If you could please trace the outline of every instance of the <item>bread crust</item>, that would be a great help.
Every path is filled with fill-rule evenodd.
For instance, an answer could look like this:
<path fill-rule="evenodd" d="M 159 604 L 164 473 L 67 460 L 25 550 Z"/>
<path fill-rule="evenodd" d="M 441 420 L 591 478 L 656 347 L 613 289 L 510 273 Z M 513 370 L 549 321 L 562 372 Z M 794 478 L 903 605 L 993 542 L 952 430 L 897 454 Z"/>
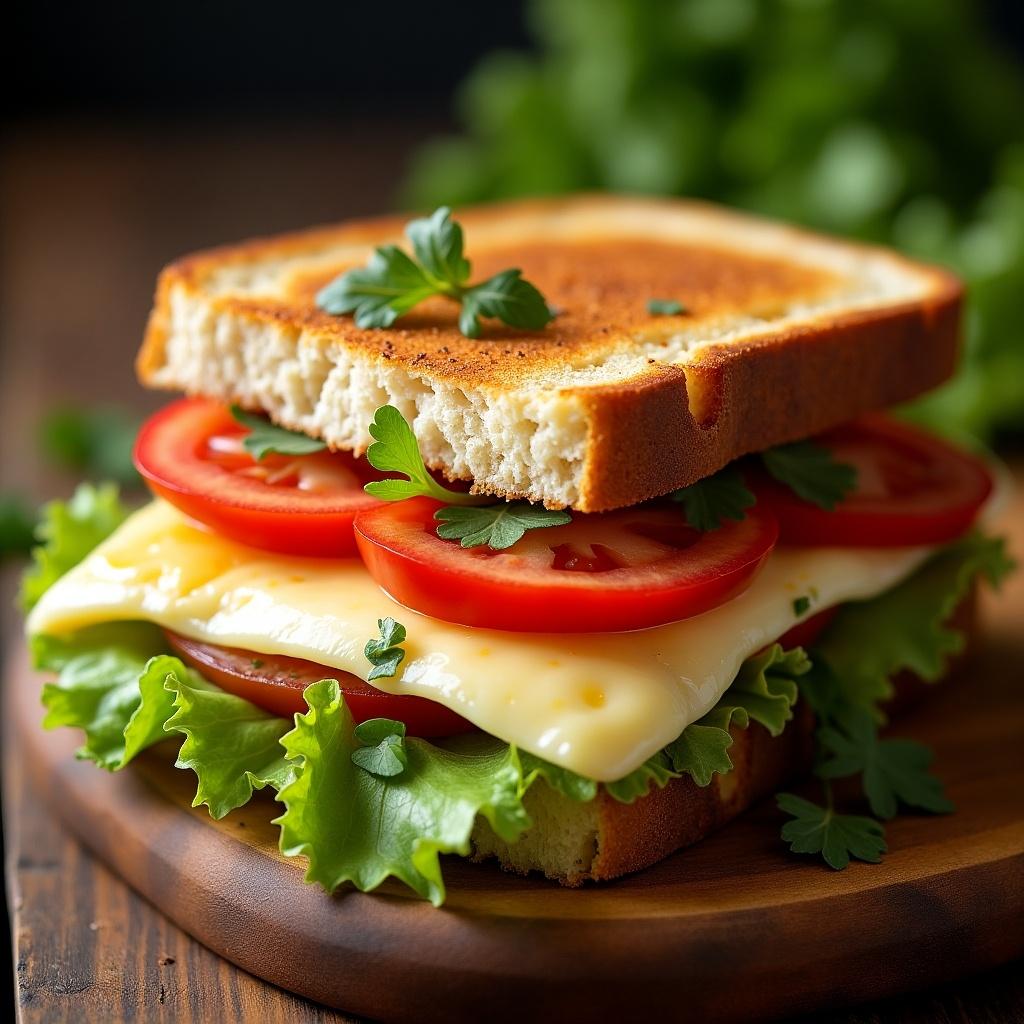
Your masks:
<path fill-rule="evenodd" d="M 459 211 L 477 278 L 515 264 L 563 311 L 545 331 L 526 332 L 489 322 L 480 340 L 465 339 L 456 329 L 454 305 L 432 299 L 387 330 L 361 330 L 346 316 L 329 316 L 315 306 L 316 289 L 346 267 L 364 264 L 372 244 L 400 241 L 405 218 L 379 218 L 224 247 L 184 258 L 163 271 L 136 369 L 145 385 L 204 394 L 263 410 L 280 424 L 325 438 L 332 447 L 361 452 L 369 441 L 364 424 L 342 428 L 337 397 L 326 394 L 332 368 L 353 366 L 383 398 L 409 393 L 421 443 L 448 432 L 426 461 L 451 477 L 474 478 L 476 490 L 593 512 L 631 505 L 700 479 L 743 454 L 823 430 L 864 412 L 905 400 L 933 387 L 951 374 L 957 355 L 961 285 L 951 274 L 876 248 L 841 242 L 696 202 L 579 195 L 566 199 L 520 201 Z M 454 438 L 442 420 L 419 423 L 424 408 L 443 401 L 483 422 L 506 398 L 516 407 L 495 437 Z M 544 430 L 565 418 L 581 435 L 538 456 L 535 438 L 523 441 L 527 461 L 505 474 L 507 438 Z M 645 307 L 649 298 L 684 298 L 689 311 L 683 316 L 652 316 Z M 287 393 L 269 377 L 267 349 L 288 371 Z M 875 296 L 864 288 L 883 278 L 900 281 Z M 522 412 L 538 395 L 547 398 L 541 413 Z M 490 453 L 474 461 L 462 448 L 479 450 L 482 441 Z M 187 373 L 180 354 L 192 343 L 192 365 Z M 246 346 L 233 339 L 247 331 L 259 340 Z M 205 331 L 203 347 L 189 334 Z"/>

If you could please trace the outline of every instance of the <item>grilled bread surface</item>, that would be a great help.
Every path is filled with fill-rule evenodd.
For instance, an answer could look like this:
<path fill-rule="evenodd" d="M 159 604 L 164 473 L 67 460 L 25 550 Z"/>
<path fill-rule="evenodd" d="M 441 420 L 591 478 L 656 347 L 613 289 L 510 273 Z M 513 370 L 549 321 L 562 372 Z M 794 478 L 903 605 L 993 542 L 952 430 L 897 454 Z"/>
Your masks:
<path fill-rule="evenodd" d="M 359 329 L 350 316 L 330 316 L 315 305 L 317 290 L 345 269 L 363 265 L 379 243 L 407 244 L 401 234 L 406 217 L 368 220 L 241 244 L 186 257 L 163 271 L 137 368 L 146 385 L 234 401 L 341 449 L 363 452 L 375 408 L 390 402 L 412 423 L 427 463 L 452 478 L 473 479 L 476 490 L 591 511 L 627 506 L 701 479 L 742 454 L 813 434 L 867 410 L 887 406 L 932 388 L 951 374 L 956 354 L 961 287 L 947 272 L 907 260 L 890 251 L 839 241 L 701 203 L 604 196 L 514 202 L 455 211 L 464 228 L 473 281 L 518 266 L 559 313 L 547 328 L 530 332 L 487 321 L 480 339 L 460 335 L 455 303 L 432 298 L 387 329 Z M 687 309 L 680 315 L 651 315 L 650 299 L 677 300 Z"/>

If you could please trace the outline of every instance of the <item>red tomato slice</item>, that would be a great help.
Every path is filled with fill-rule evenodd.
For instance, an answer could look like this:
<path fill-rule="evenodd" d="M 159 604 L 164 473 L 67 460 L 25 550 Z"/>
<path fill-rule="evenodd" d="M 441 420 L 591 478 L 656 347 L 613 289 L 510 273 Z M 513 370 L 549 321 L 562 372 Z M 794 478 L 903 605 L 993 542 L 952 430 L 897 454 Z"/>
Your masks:
<path fill-rule="evenodd" d="M 349 673 L 298 658 L 261 654 L 241 649 L 208 644 L 164 630 L 167 641 L 176 654 L 205 678 L 228 692 L 245 699 L 271 713 L 285 717 L 308 710 L 302 695 L 304 689 L 312 683 L 326 678 L 337 679 L 348 707 L 357 723 L 372 718 L 382 717 L 404 722 L 409 735 L 428 737 L 453 735 L 475 730 L 473 725 L 451 710 L 426 698 L 385 693 Z"/>
<path fill-rule="evenodd" d="M 983 462 L 973 456 L 911 426 L 874 415 L 845 425 L 816 438 L 839 461 L 854 465 L 858 473 L 856 490 L 830 512 L 797 497 L 791 490 L 760 473 L 754 484 L 759 503 L 767 506 L 778 518 L 782 541 L 811 546 L 889 547 L 943 543 L 955 539 L 968 529 L 993 488 L 992 478 Z"/>
<path fill-rule="evenodd" d="M 236 422 L 223 404 L 211 400 L 181 399 L 160 410 L 142 426 L 134 451 L 135 464 L 153 492 L 221 535 L 260 548 L 296 555 L 333 557 L 355 554 L 352 521 L 357 512 L 380 504 L 362 490 L 364 482 L 382 478 L 365 462 L 346 453 L 326 451 L 300 456 L 270 454 L 258 461 L 241 446 L 247 430 Z"/>
<path fill-rule="evenodd" d="M 688 527 L 678 504 L 652 504 L 604 514 L 576 514 L 569 525 L 528 531 L 511 549 L 497 552 L 485 547 L 467 549 L 437 536 L 433 514 L 440 505 L 428 499 L 413 499 L 358 514 L 355 524 L 357 544 L 364 561 L 377 583 L 398 601 L 424 614 L 470 626 L 537 632 L 601 632 L 640 629 L 697 615 L 735 596 L 748 585 L 775 543 L 778 529 L 772 516 L 754 508 L 742 522 L 731 522 L 712 532 L 701 533 Z"/>

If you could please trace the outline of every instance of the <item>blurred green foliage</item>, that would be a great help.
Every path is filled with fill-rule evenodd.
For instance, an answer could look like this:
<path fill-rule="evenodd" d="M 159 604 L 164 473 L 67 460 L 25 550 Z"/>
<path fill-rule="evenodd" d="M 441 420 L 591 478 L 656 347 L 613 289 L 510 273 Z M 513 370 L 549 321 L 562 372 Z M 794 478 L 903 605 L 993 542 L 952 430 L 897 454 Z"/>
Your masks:
<path fill-rule="evenodd" d="M 851 236 L 890 243 L 915 256 L 946 264 L 965 276 L 970 286 L 964 367 L 956 380 L 916 406 L 914 413 L 939 427 L 987 438 L 998 429 L 1024 431 L 1024 75 L 992 38 L 984 21 L 985 5 L 963 0 L 533 0 L 528 15 L 540 48 L 537 55 L 498 52 L 487 55 L 462 87 L 458 105 L 466 135 L 436 141 L 419 153 L 405 197 L 415 207 L 592 188 L 701 196 Z"/>
<path fill-rule="evenodd" d="M 127 487 L 139 486 L 142 482 L 132 462 L 132 450 L 139 425 L 138 420 L 120 408 L 111 406 L 84 407 L 66 406 L 51 410 L 39 424 L 39 441 L 41 450 L 52 464 L 89 478 L 112 481 Z"/>

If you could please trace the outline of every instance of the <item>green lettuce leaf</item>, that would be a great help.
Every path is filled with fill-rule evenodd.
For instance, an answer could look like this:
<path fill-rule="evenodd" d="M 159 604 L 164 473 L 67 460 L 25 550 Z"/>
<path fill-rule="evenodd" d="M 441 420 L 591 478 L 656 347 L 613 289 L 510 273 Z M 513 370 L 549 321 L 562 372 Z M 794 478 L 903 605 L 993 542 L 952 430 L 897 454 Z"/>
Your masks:
<path fill-rule="evenodd" d="M 680 737 L 666 748 L 665 753 L 672 769 L 679 774 L 688 773 L 700 787 L 709 785 L 714 774 L 726 774 L 734 767 L 727 750 L 733 744 L 730 727 L 747 728 L 752 720 L 764 726 L 774 736 L 779 736 L 793 715 L 792 708 L 798 697 L 797 679 L 810 671 L 810 660 L 800 647 L 785 652 L 780 644 L 775 645 L 747 659 L 730 687 L 712 710 L 684 730 Z"/>
<path fill-rule="evenodd" d="M 891 678 L 907 668 L 928 681 L 936 680 L 943 674 L 948 657 L 962 650 L 965 637 L 947 622 L 979 574 L 996 586 L 1013 566 L 1001 538 L 991 538 L 974 533 L 941 550 L 908 579 L 873 599 L 845 604 L 814 647 L 814 660 L 826 662 L 837 680 L 845 700 L 880 715 L 876 706 L 893 694 Z"/>
<path fill-rule="evenodd" d="M 149 713 L 136 717 L 142 703 L 140 682 L 153 651 L 163 648 L 162 638 L 156 627 L 139 623 L 116 623 L 91 628 L 66 637 L 32 636 L 30 643 L 35 668 L 58 672 L 57 682 L 44 684 L 42 700 L 47 712 L 43 725 L 48 730 L 64 725 L 80 729 L 85 733 L 85 742 L 78 752 L 80 758 L 92 760 L 105 769 L 114 770 L 124 766 L 148 739 L 152 731 Z M 132 733 L 130 753 L 126 734 L 130 725 Z"/>
<path fill-rule="evenodd" d="M 32 551 L 33 565 L 23 574 L 20 596 L 21 607 L 26 611 L 30 610 L 52 584 L 81 561 L 122 523 L 128 514 L 126 508 L 120 502 L 116 485 L 107 483 L 97 486 L 83 482 L 69 501 L 52 501 L 45 506 L 35 532 L 39 543 Z"/>
<path fill-rule="evenodd" d="M 439 853 L 469 853 L 469 838 L 477 814 L 483 814 L 497 834 L 512 842 L 531 824 L 520 799 L 521 771 L 515 749 L 491 740 L 477 752 L 442 748 L 415 738 L 404 741 L 408 764 L 398 775 L 384 777 L 354 765 L 351 754 L 362 745 L 354 733 L 355 726 L 336 681 L 326 680 L 312 684 L 304 693 L 310 711 L 296 716 L 295 726 L 280 742 L 298 769 L 295 776 L 277 795 L 287 809 L 275 822 L 281 827 L 281 850 L 286 856 L 305 855 L 308 860 L 307 881 L 317 882 L 330 892 L 347 880 L 364 892 L 374 889 L 389 876 L 397 877 L 437 906 L 445 899 Z"/>
<path fill-rule="evenodd" d="M 77 754 L 109 770 L 119 770 L 149 746 L 182 733 L 185 738 L 178 755 L 177 767 L 192 769 L 199 778 L 194 806 L 206 804 L 215 819 L 248 802 L 254 790 L 270 785 L 277 790 L 289 780 L 295 767 L 287 761 L 280 739 L 290 729 L 290 723 L 212 685 L 172 655 L 151 653 L 163 646 L 159 630 L 145 623 L 116 623 L 91 628 L 61 639 L 38 634 L 30 640 L 37 668 L 59 672 L 57 682 L 43 685 L 44 727 L 72 726 L 85 732 L 85 743 Z"/>
<path fill-rule="evenodd" d="M 246 700 L 221 690 L 178 662 L 164 677 L 164 689 L 173 695 L 173 714 L 166 720 L 165 729 L 185 734 L 185 740 L 179 751 L 175 767 L 192 769 L 197 776 L 198 784 L 193 806 L 207 805 L 212 817 L 218 819 L 249 802 L 254 791 L 268 786 L 277 791 L 292 778 L 294 767 L 287 759 L 280 741 L 292 725 L 289 720 L 267 712 Z"/>

